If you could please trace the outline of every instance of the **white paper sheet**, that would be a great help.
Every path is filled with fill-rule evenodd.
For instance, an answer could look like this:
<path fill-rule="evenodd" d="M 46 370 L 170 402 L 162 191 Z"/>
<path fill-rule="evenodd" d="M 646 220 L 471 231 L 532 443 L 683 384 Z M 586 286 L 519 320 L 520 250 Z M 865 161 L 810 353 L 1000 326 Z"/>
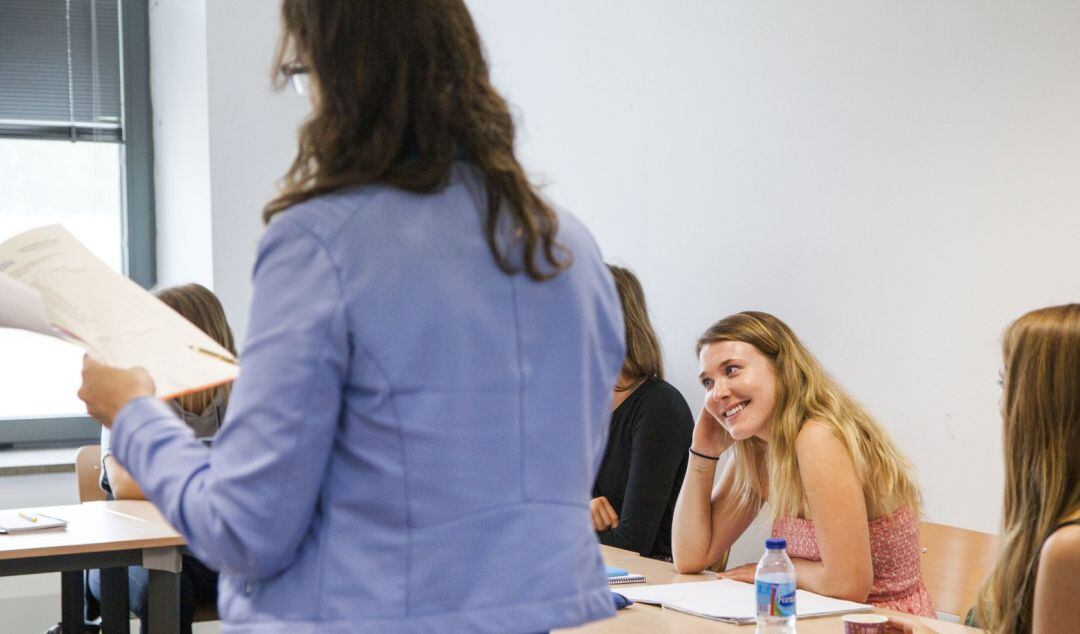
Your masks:
<path fill-rule="evenodd" d="M 756 619 L 756 598 L 754 585 L 727 579 L 684 583 L 618 589 L 619 593 L 637 602 L 660 605 L 667 609 L 671 609 L 710 619 L 734 623 L 750 623 Z M 872 606 L 823 596 L 800 589 L 796 593 L 796 609 L 798 619 L 872 610 Z"/>
<path fill-rule="evenodd" d="M 51 336 L 60 337 L 59 333 L 53 329 L 49 322 L 41 295 L 34 289 L 12 278 L 6 274 L 0 272 L 0 325 L 11 328 L 16 328 Z"/>
<path fill-rule="evenodd" d="M 104 362 L 123 368 L 141 366 L 149 372 L 157 387 L 157 397 L 167 398 L 233 380 L 237 376 L 238 366 L 222 359 L 232 359 L 231 353 L 155 297 L 127 278 L 115 272 L 88 250 L 60 225 L 51 225 L 20 234 L 0 244 L 0 270 L 7 277 L 0 286 L 0 327 L 13 327 L 59 336 L 79 345 Z M 44 306 L 47 329 L 41 326 L 40 304 Z"/>

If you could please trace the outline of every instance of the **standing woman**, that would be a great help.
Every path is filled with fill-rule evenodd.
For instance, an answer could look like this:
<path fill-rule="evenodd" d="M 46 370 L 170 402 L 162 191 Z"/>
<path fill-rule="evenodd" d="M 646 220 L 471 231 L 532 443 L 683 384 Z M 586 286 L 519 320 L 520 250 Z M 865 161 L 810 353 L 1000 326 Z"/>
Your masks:
<path fill-rule="evenodd" d="M 594 527 L 601 543 L 638 552 L 642 555 L 671 561 L 671 526 L 675 502 L 682 484 L 693 430 L 693 415 L 679 391 L 664 380 L 662 352 L 649 318 L 642 287 L 635 275 L 625 268 L 610 265 L 623 310 L 627 353 L 615 389 L 607 448 L 593 491 L 591 506 Z"/>
<path fill-rule="evenodd" d="M 1044 634 L 1077 631 L 1080 615 L 1076 600 L 1080 595 L 1080 304 L 1044 308 L 1025 314 L 1009 327 L 1004 338 L 1003 407 L 1005 466 L 1003 545 L 1000 558 L 983 592 L 979 619 L 991 632 Z"/>
<path fill-rule="evenodd" d="M 112 428 L 113 453 L 187 540 L 198 558 L 221 571 L 219 606 L 224 632 L 236 634 L 456 631 L 533 632 L 574 625 L 614 613 L 589 515 L 590 491 L 604 448 L 612 390 L 624 355 L 620 309 L 611 278 L 590 235 L 574 217 L 554 211 L 533 189 L 513 153 L 514 129 L 506 104 L 491 86 L 478 35 L 463 0 L 284 1 L 281 71 L 310 78 L 314 111 L 301 130 L 299 150 L 280 196 L 268 204 L 253 277 L 251 317 L 226 420 L 211 449 L 200 445 L 166 405 L 152 398 L 153 383 L 144 371 L 111 368 L 87 359 L 80 394 L 92 415 Z"/>
<path fill-rule="evenodd" d="M 673 533 L 674 561 L 680 572 L 697 572 L 718 560 L 743 533 L 767 501 L 773 520 L 773 537 L 785 538 L 796 570 L 798 586 L 820 594 L 862 602 L 922 616 L 935 616 L 922 579 L 919 539 L 920 495 L 909 465 L 882 427 L 831 378 L 785 323 L 766 312 L 742 312 L 713 324 L 698 340 L 700 379 L 706 392 L 705 403 L 695 427 L 688 468 L 675 513 Z M 726 577 L 753 583 L 755 566 L 751 564 L 722 573 Z M 714 488 L 713 483 L 719 456 L 730 448 L 734 452 Z"/>

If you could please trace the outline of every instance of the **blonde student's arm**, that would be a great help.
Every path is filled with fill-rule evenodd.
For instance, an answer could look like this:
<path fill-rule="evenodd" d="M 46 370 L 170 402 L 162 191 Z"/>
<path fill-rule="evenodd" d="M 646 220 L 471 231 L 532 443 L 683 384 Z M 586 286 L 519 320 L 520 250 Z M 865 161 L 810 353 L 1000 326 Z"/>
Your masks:
<path fill-rule="evenodd" d="M 1035 585 L 1032 619 L 1032 634 L 1047 634 L 1060 632 L 1075 631 L 1080 615 L 1075 599 L 1080 596 L 1080 525 L 1066 525 L 1054 532 L 1045 542 L 1041 550 Z"/>
<path fill-rule="evenodd" d="M 867 510 L 863 490 L 850 455 L 842 441 L 824 424 L 808 420 L 796 439 L 796 454 L 806 498 L 808 518 L 814 522 L 821 559 L 820 563 L 794 558 L 798 586 L 817 593 L 864 603 L 872 587 L 873 577 Z"/>
<path fill-rule="evenodd" d="M 120 464 L 113 456 L 109 455 L 104 460 L 104 464 L 110 487 L 113 493 L 114 499 L 142 500 L 146 499 L 141 489 L 138 484 L 127 470 L 123 468 Z"/>
<path fill-rule="evenodd" d="M 734 475 L 733 460 L 728 461 L 714 489 L 713 484 L 718 461 L 691 454 L 680 493 L 675 506 L 672 533 L 673 557 L 676 569 L 682 573 L 696 573 L 708 567 L 720 558 L 753 521 L 759 507 L 740 508 L 734 492 Z M 703 408 L 696 423 L 692 449 L 708 455 L 718 456 L 732 446 L 733 440 Z"/>

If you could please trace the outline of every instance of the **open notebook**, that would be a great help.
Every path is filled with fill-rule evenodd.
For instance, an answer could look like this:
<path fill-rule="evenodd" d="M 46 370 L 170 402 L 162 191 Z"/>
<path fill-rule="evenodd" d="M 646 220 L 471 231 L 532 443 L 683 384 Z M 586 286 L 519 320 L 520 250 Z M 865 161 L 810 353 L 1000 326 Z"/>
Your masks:
<path fill-rule="evenodd" d="M 665 608 L 709 619 L 736 624 L 747 624 L 755 622 L 756 610 L 755 586 L 725 578 L 719 580 L 628 588 L 619 592 L 635 602 L 659 605 Z M 872 610 L 872 606 L 823 596 L 799 589 L 796 595 L 797 618 L 819 617 Z"/>

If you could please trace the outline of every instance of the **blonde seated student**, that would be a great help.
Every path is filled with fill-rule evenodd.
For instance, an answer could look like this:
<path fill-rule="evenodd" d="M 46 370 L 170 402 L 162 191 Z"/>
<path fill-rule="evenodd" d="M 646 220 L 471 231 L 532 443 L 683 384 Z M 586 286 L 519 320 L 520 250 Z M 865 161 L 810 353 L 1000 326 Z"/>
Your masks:
<path fill-rule="evenodd" d="M 206 333 L 235 356 L 236 352 L 233 336 L 220 301 L 211 291 L 198 284 L 189 284 L 159 290 L 154 295 Z M 209 441 L 217 432 L 224 418 L 230 392 L 230 384 L 182 396 L 169 402 L 170 406 L 191 429 L 196 437 Z M 195 603 L 216 603 L 218 574 L 186 553 L 183 557 L 181 579 L 181 631 L 191 633 Z M 116 499 L 146 499 L 138 484 L 109 451 L 109 429 L 102 428 L 102 487 Z M 131 610 L 140 618 L 142 632 L 146 632 L 148 572 L 145 568 L 134 566 L 129 568 L 129 601 Z M 100 598 L 100 571 L 92 570 L 87 583 L 94 598 Z"/>
<path fill-rule="evenodd" d="M 800 589 L 922 616 L 935 615 L 922 579 L 919 540 L 920 494 L 910 466 L 879 423 L 831 378 L 785 323 L 766 312 L 743 312 L 714 323 L 697 341 L 701 382 L 707 394 L 696 424 L 687 472 L 675 511 L 673 531 L 674 564 L 680 572 L 698 572 L 718 560 L 742 534 L 767 501 L 773 520 L 772 537 L 786 538 Z M 722 573 L 722 577 L 753 583 L 755 565 L 749 564 Z M 714 488 L 713 484 L 719 457 L 730 449 L 733 453 Z"/>

